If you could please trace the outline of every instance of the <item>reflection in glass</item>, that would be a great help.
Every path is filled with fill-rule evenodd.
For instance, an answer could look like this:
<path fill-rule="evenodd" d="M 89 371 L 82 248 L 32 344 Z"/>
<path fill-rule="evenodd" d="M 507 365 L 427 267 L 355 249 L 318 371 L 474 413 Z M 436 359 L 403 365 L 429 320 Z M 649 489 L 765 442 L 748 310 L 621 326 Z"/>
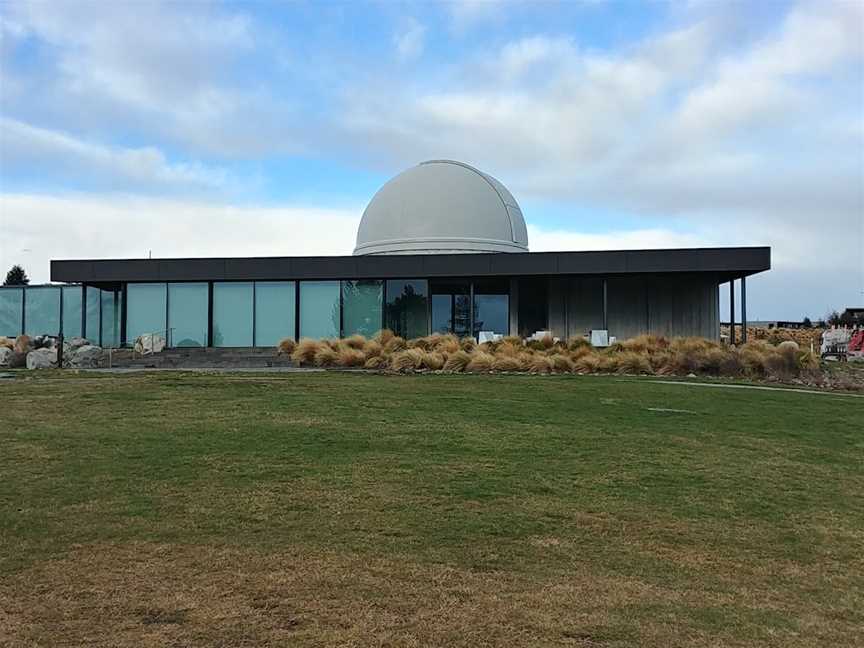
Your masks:
<path fill-rule="evenodd" d="M 121 297 L 119 292 L 107 291 L 101 291 L 101 345 L 106 348 L 113 348 L 119 346 L 120 329 Z"/>
<path fill-rule="evenodd" d="M 0 335 L 11 337 L 16 337 L 21 334 L 23 309 L 23 288 L 0 288 Z"/>
<path fill-rule="evenodd" d="M 129 283 L 127 287 L 127 306 L 126 339 L 128 344 L 134 344 L 138 337 L 147 334 L 159 334 L 164 337 L 168 334 L 164 331 L 167 327 L 166 319 L 167 287 L 166 283 Z"/>
<path fill-rule="evenodd" d="M 169 334 L 171 347 L 198 347 L 207 345 L 208 321 L 208 284 L 201 282 L 195 283 L 168 283 L 168 326 L 171 330 Z"/>
<path fill-rule="evenodd" d="M 460 337 L 470 335 L 471 304 L 470 299 L 470 284 L 465 281 L 433 281 L 431 288 L 433 294 L 432 311 L 433 330 L 442 333 L 452 333 Z"/>
<path fill-rule="evenodd" d="M 382 314 L 383 285 L 382 281 L 342 281 L 343 299 L 343 336 L 358 334 L 368 337 L 375 335 L 381 328 Z"/>
<path fill-rule="evenodd" d="M 249 282 L 226 282 L 213 284 L 213 345 L 217 347 L 251 347 L 253 343 L 253 284 Z"/>
<path fill-rule="evenodd" d="M 88 286 L 85 294 L 86 306 L 85 330 L 84 334 L 87 340 L 96 345 L 101 345 L 101 338 L 100 334 L 101 324 L 101 319 L 100 315 L 101 307 L 101 299 L 100 290 L 94 287 Z"/>
<path fill-rule="evenodd" d="M 67 286 L 62 288 L 63 304 L 62 302 L 63 319 L 62 324 L 63 334 L 65 338 L 78 337 L 82 335 L 82 314 L 83 290 L 81 286 Z"/>
<path fill-rule="evenodd" d="M 300 283 L 300 336 L 314 339 L 339 337 L 340 329 L 340 310 L 339 306 L 340 282 L 336 281 L 307 281 Z"/>
<path fill-rule="evenodd" d="M 425 336 L 428 332 L 428 282 L 424 280 L 388 280 L 386 287 L 387 300 L 386 311 L 386 327 L 398 335 L 407 339 Z"/>
<path fill-rule="evenodd" d="M 453 303 L 452 295 L 443 294 L 432 294 L 432 332 L 444 334 L 451 332 Z"/>
<path fill-rule="evenodd" d="M 282 339 L 295 337 L 295 291 L 296 287 L 294 282 L 255 282 L 255 346 L 276 346 Z"/>
<path fill-rule="evenodd" d="M 509 334 L 509 280 L 493 280 L 479 280 L 474 283 L 474 315 L 473 333 L 476 338 L 481 331 L 505 335 Z"/>
<path fill-rule="evenodd" d="M 30 336 L 45 335 L 59 336 L 60 328 L 60 299 L 61 289 L 57 287 L 25 288 L 27 293 L 25 299 L 25 334 Z"/>

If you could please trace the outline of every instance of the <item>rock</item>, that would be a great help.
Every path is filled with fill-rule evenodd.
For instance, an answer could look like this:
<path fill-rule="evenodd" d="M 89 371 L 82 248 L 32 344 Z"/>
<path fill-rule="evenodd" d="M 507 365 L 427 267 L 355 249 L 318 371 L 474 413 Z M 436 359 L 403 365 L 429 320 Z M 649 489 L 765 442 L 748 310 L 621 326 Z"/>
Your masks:
<path fill-rule="evenodd" d="M 160 335 L 142 335 L 135 340 L 134 347 L 134 351 L 142 355 L 148 355 L 154 353 L 158 353 L 164 350 L 166 346 L 166 342 L 164 337 Z"/>
<path fill-rule="evenodd" d="M 26 366 L 28 370 L 41 369 L 48 369 L 57 367 L 57 354 L 56 349 L 41 348 L 28 353 L 26 357 Z"/>
<path fill-rule="evenodd" d="M 90 345 L 90 342 L 86 338 L 80 337 L 73 337 L 67 341 L 68 346 L 72 349 L 77 349 L 84 346 Z"/>
<path fill-rule="evenodd" d="M 16 338 L 14 343 L 13 350 L 18 354 L 22 354 L 26 355 L 32 348 L 31 341 L 30 337 L 26 335 L 21 335 Z"/>
<path fill-rule="evenodd" d="M 91 345 L 85 345 L 71 351 L 64 358 L 64 365 L 73 368 L 96 368 L 101 366 L 103 351 L 100 347 Z"/>
<path fill-rule="evenodd" d="M 11 350 L 14 346 L 15 338 L 9 338 L 5 336 L 0 336 L 0 348 L 7 348 Z"/>
<path fill-rule="evenodd" d="M 12 359 L 15 354 L 11 347 L 0 346 L 0 367 L 7 367 L 11 366 Z"/>

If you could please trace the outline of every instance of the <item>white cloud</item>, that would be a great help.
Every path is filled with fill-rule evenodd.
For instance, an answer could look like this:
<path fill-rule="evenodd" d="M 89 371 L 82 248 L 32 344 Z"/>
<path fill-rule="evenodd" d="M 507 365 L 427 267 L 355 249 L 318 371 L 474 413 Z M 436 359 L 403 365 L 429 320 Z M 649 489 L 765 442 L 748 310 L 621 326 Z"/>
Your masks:
<path fill-rule="evenodd" d="M 422 53 L 424 48 L 426 28 L 419 22 L 416 19 L 410 18 L 405 20 L 401 28 L 394 36 L 394 44 L 398 58 L 403 61 L 409 61 L 418 58 Z"/>
<path fill-rule="evenodd" d="M 308 208 L 302 206 L 264 207 L 221 205 L 205 202 L 91 194 L 61 196 L 30 194 L 0 194 L 0 268 L 22 262 L 34 282 L 49 281 L 50 259 L 146 258 L 151 250 L 153 257 L 287 256 L 352 254 L 361 208 L 355 210 Z"/>
<path fill-rule="evenodd" d="M 16 120 L 0 117 L 0 167 L 13 172 L 20 163 L 42 168 L 43 177 L 53 174 L 68 175 L 79 180 L 88 175 L 101 185 L 132 186 L 161 191 L 220 189 L 225 187 L 228 178 L 224 171 L 199 164 L 170 163 L 161 151 L 154 147 L 128 148 L 111 147 L 78 139 L 69 134 L 36 127 Z"/>

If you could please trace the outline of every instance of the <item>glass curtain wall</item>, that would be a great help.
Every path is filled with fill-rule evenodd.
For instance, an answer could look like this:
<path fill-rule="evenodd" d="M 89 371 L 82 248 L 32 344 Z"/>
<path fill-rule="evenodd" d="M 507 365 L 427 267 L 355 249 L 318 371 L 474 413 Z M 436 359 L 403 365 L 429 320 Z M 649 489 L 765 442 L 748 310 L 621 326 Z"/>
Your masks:
<path fill-rule="evenodd" d="M 85 336 L 87 340 L 96 345 L 101 345 L 101 336 L 100 332 L 101 326 L 101 318 L 100 314 L 101 308 L 101 299 L 100 290 L 91 286 L 87 286 L 85 290 L 86 309 L 85 320 Z"/>
<path fill-rule="evenodd" d="M 342 281 L 342 327 L 344 336 L 359 334 L 369 338 L 375 335 L 382 327 L 383 281 L 365 281 Z"/>
<path fill-rule="evenodd" d="M 122 311 L 121 301 L 123 293 L 111 291 L 100 291 L 101 307 L 101 346 L 107 348 L 111 348 L 119 346 L 120 338 L 120 315 Z"/>
<path fill-rule="evenodd" d="M 509 281 L 490 280 L 474 281 L 474 313 L 473 334 L 476 338 L 480 332 L 487 332 L 502 335 L 509 335 Z"/>
<path fill-rule="evenodd" d="M 209 291 L 208 284 L 204 282 L 194 283 L 168 283 L 168 308 L 169 346 L 178 347 L 199 347 L 208 345 L 209 303 Z"/>
<path fill-rule="evenodd" d="M 252 282 L 226 282 L 213 284 L 213 347 L 250 347 L 254 345 L 253 332 L 253 307 L 254 290 Z"/>
<path fill-rule="evenodd" d="M 60 309 L 61 287 L 35 287 L 26 289 L 25 302 L 25 334 L 31 336 L 46 335 L 57 336 L 60 331 Z"/>
<path fill-rule="evenodd" d="M 300 283 L 300 336 L 315 339 L 340 337 L 340 281 L 310 281 Z"/>
<path fill-rule="evenodd" d="M 62 288 L 62 326 L 64 338 L 80 337 L 83 333 L 82 324 L 83 288 L 80 286 L 67 286 Z"/>
<path fill-rule="evenodd" d="M 10 337 L 18 337 L 22 332 L 23 300 L 23 288 L 0 288 L 0 335 Z"/>
<path fill-rule="evenodd" d="M 132 345 L 141 336 L 147 334 L 159 334 L 164 337 L 166 336 L 167 320 L 167 283 L 129 283 L 126 292 L 127 305 L 126 312 L 126 343 Z"/>
<path fill-rule="evenodd" d="M 429 291 L 428 280 L 388 280 L 386 284 L 386 327 L 405 339 L 409 339 L 428 335 Z"/>
<path fill-rule="evenodd" d="M 254 342 L 256 346 L 276 346 L 282 339 L 295 337 L 295 298 L 296 284 L 292 282 L 255 282 L 255 321 Z"/>

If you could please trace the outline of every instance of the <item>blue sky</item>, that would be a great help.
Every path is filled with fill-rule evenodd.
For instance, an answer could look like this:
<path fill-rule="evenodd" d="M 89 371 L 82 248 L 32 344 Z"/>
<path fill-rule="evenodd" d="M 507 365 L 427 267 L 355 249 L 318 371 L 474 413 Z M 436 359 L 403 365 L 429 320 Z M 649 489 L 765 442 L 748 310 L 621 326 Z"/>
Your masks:
<path fill-rule="evenodd" d="M 806 2 L 612 2 L 525 2 L 488 0 L 484 2 L 298 2 L 294 3 L 4 2 L 0 9 L 0 265 L 24 262 L 35 281 L 46 281 L 49 258 L 303 254 L 349 254 L 365 202 L 390 176 L 426 158 L 453 158 L 469 162 L 498 177 L 517 197 L 527 218 L 531 250 L 678 247 L 694 245 L 772 245 L 775 268 L 749 284 L 750 316 L 768 319 L 813 316 L 864 301 L 864 10 L 857 0 Z"/>

